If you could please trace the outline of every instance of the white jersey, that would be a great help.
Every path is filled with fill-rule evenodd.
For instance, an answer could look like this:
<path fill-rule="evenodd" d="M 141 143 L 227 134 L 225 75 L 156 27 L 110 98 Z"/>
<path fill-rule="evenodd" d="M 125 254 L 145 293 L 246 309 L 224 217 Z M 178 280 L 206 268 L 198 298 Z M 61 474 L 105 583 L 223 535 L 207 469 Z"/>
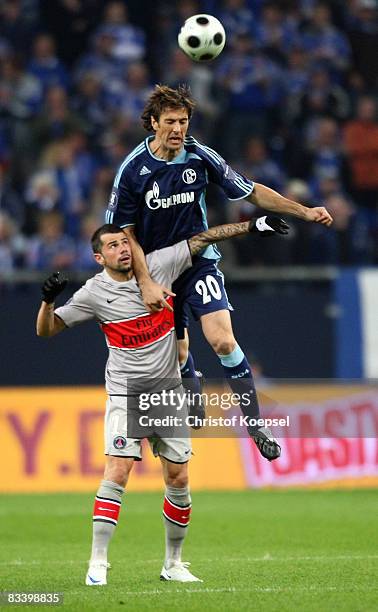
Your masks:
<path fill-rule="evenodd" d="M 105 370 L 106 390 L 111 395 L 133 395 L 143 392 L 159 391 L 177 386 L 181 381 L 176 337 L 174 327 L 174 313 L 165 308 L 160 312 L 149 314 L 146 310 L 139 287 L 134 276 L 130 281 L 119 282 L 114 279 L 104 270 L 85 283 L 65 305 L 56 309 L 55 313 L 69 328 L 92 319 L 97 321 L 105 335 L 109 351 L 109 355 Z M 155 281 L 169 288 L 181 273 L 192 265 L 189 247 L 186 240 L 169 247 L 155 251 L 146 256 L 146 260 L 151 276 Z M 170 296 L 167 300 L 173 306 L 173 300 Z"/>

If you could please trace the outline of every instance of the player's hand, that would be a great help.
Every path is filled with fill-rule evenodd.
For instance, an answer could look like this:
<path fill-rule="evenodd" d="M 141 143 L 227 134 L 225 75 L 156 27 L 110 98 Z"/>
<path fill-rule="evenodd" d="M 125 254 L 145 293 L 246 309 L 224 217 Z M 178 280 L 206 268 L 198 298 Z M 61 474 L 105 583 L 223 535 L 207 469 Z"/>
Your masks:
<path fill-rule="evenodd" d="M 307 221 L 319 223 L 329 226 L 334 222 L 332 217 L 325 207 L 315 207 L 313 208 L 307 208 L 306 213 L 305 220 Z"/>
<path fill-rule="evenodd" d="M 141 286 L 142 297 L 145 305 L 147 309 L 150 313 L 158 312 L 166 308 L 173 313 L 173 309 L 166 299 L 167 296 L 175 297 L 176 294 L 169 289 L 151 280 Z"/>
<path fill-rule="evenodd" d="M 276 234 L 286 235 L 289 231 L 289 225 L 282 219 L 276 216 L 272 215 L 266 215 L 250 221 L 249 228 L 249 232 L 257 234 L 263 236 L 268 236 Z"/>
<path fill-rule="evenodd" d="M 42 286 L 42 300 L 48 304 L 53 303 L 58 295 L 62 292 L 68 283 L 68 279 L 65 277 L 60 275 L 60 272 L 55 272 L 47 278 Z"/>

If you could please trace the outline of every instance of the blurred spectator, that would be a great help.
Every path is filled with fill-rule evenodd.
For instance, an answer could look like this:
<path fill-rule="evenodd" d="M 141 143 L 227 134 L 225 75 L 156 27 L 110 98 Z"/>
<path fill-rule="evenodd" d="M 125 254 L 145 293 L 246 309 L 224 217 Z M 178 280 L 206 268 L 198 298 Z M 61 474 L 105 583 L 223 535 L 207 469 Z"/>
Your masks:
<path fill-rule="evenodd" d="M 47 1 L 41 3 L 42 18 L 49 32 L 53 35 L 57 45 L 58 56 L 64 61 L 66 65 L 71 65 L 76 61 L 77 57 L 85 51 L 88 37 L 98 23 L 103 5 L 102 0 L 54 0 L 53 2 Z"/>
<path fill-rule="evenodd" d="M 262 183 L 278 191 L 282 191 L 286 179 L 285 174 L 279 166 L 269 155 L 267 147 L 262 139 L 258 137 L 252 137 L 247 141 L 242 169 L 245 175 L 249 176 L 256 182 Z"/>
<path fill-rule="evenodd" d="M 229 43 L 233 44 L 240 35 L 247 35 L 251 37 L 254 37 L 256 33 L 256 22 L 250 4 L 247 0 L 224 0 L 223 7 L 219 13 L 219 18 L 223 25 L 226 31 Z"/>
<path fill-rule="evenodd" d="M 367 226 L 363 218 L 356 217 L 356 212 L 350 201 L 346 197 L 341 194 L 333 194 L 324 200 L 324 204 L 332 215 L 334 220 L 333 224 L 329 232 L 325 232 L 318 224 L 311 227 L 311 263 L 320 264 L 337 264 L 348 265 L 365 264 L 369 262 L 371 258 L 372 245 Z"/>
<path fill-rule="evenodd" d="M 309 81 L 309 56 L 303 48 L 299 46 L 294 46 L 287 55 L 287 67 L 285 73 L 285 77 L 283 85 L 285 88 L 287 97 L 287 106 L 290 110 L 293 101 L 304 93 L 307 88 Z"/>
<path fill-rule="evenodd" d="M 90 212 L 91 217 L 96 217 L 98 226 L 102 225 L 104 218 L 104 210 L 107 204 L 111 190 L 114 178 L 114 167 L 118 167 L 116 163 L 114 166 L 100 166 L 95 173 L 93 180 L 91 192 L 89 198 L 89 204 L 88 209 Z M 125 150 L 122 148 L 122 155 L 120 158 L 124 159 L 126 157 Z"/>
<path fill-rule="evenodd" d="M 96 160 L 92 150 L 90 148 L 88 137 L 82 130 L 71 131 L 66 140 L 67 145 L 72 151 L 73 158 L 75 167 L 80 177 L 80 182 L 84 197 L 86 201 L 91 191 L 93 180 L 93 178 L 99 162 Z"/>
<path fill-rule="evenodd" d="M 45 101 L 45 106 L 34 122 L 31 129 L 31 145 L 34 152 L 37 155 L 48 143 L 66 136 L 74 131 L 79 131 L 85 127 L 83 120 L 81 119 L 70 110 L 68 97 L 66 91 L 60 86 L 56 85 L 49 88 L 46 94 Z"/>
<path fill-rule="evenodd" d="M 83 72 L 77 86 L 77 91 L 72 101 L 72 107 L 75 113 L 86 123 L 88 136 L 91 138 L 93 143 L 97 144 L 102 132 L 106 127 L 110 121 L 110 119 L 106 109 L 105 98 L 100 75 L 97 71 L 93 71 Z"/>
<path fill-rule="evenodd" d="M 31 118 L 36 114 L 40 107 L 43 93 L 39 80 L 29 73 L 25 72 L 22 60 L 19 55 L 12 54 L 0 59 L 0 98 L 1 114 L 6 114 L 11 119 L 19 119 L 23 120 Z"/>
<path fill-rule="evenodd" d="M 121 67 L 118 62 L 114 59 L 112 53 L 114 42 L 114 38 L 112 34 L 105 31 L 96 34 L 93 38 L 91 50 L 80 57 L 76 65 L 74 75 L 76 83 L 79 84 L 85 74 L 89 72 L 93 74 L 98 78 L 99 82 L 103 84 L 111 82 L 115 78 L 119 78 L 121 73 Z"/>
<path fill-rule="evenodd" d="M 323 62 L 331 69 L 337 71 L 343 71 L 347 69 L 350 63 L 350 48 L 348 40 L 346 36 L 332 24 L 332 17 L 329 5 L 325 2 L 318 2 L 315 6 L 310 18 L 302 39 L 304 47 L 311 55 L 314 60 Z"/>
<path fill-rule="evenodd" d="M 112 125 L 111 129 L 110 129 L 103 134 L 101 141 L 101 146 L 102 154 L 101 163 L 105 166 L 113 169 L 113 180 L 114 178 L 114 169 L 118 168 L 127 155 L 130 153 L 133 147 L 127 140 L 127 138 L 118 127 L 117 125 Z"/>
<path fill-rule="evenodd" d="M 177 35 L 186 19 L 193 15 L 198 14 L 203 11 L 198 0 L 182 0 L 178 3 L 173 3 L 168 0 L 162 0 L 157 6 L 156 22 L 154 25 L 154 35 L 151 40 L 150 59 L 153 69 L 159 80 L 161 79 L 171 61 L 171 56 L 177 48 Z"/>
<path fill-rule="evenodd" d="M 350 170 L 350 181 L 354 196 L 358 204 L 363 206 L 367 206 L 378 209 L 378 127 L 376 106 L 376 102 L 374 98 L 370 96 L 362 96 L 358 102 L 356 116 L 346 123 L 344 129 L 344 142 Z"/>
<path fill-rule="evenodd" d="M 261 20 L 257 28 L 257 38 L 258 44 L 267 54 L 272 60 L 280 63 L 285 64 L 286 56 L 292 47 L 299 43 L 299 38 L 295 27 L 293 23 L 288 22 L 284 10 L 274 2 L 267 2 L 262 9 Z"/>
<path fill-rule="evenodd" d="M 5 211 L 0 210 L 0 273 L 11 273 L 14 269 L 23 265 L 26 246 L 26 242 L 25 239 L 19 231 L 17 224 L 15 223 Z"/>
<path fill-rule="evenodd" d="M 237 158 L 243 148 L 246 138 L 252 135 L 266 135 L 269 131 L 269 112 L 273 112 L 280 102 L 283 91 L 281 85 L 282 73 L 278 66 L 260 52 L 253 48 L 250 37 L 245 34 L 236 38 L 229 54 L 220 59 L 220 64 L 217 73 L 218 82 L 226 91 L 227 107 L 224 119 L 224 140 L 223 144 L 227 155 L 233 159 Z"/>
<path fill-rule="evenodd" d="M 50 170 L 39 170 L 30 176 L 25 193 L 25 200 L 27 204 L 26 211 L 26 218 L 24 230 L 27 235 L 31 235 L 37 232 L 38 221 L 41 213 L 56 210 L 59 203 L 60 194 L 54 173 Z"/>
<path fill-rule="evenodd" d="M 311 225 L 295 218 L 290 218 L 290 230 L 287 243 L 290 247 L 290 263 L 297 265 L 301 265 L 310 263 L 310 247 Z M 288 199 L 304 204 L 309 205 L 315 200 L 307 182 L 295 178 L 288 181 L 283 193 Z"/>
<path fill-rule="evenodd" d="M 378 55 L 377 51 L 378 41 L 378 5 L 376 0 L 349 0 L 346 7 L 347 15 L 347 28 L 357 68 L 362 75 L 368 86 L 373 88 L 377 86 L 378 64 Z"/>
<path fill-rule="evenodd" d="M 101 224 L 95 216 L 87 216 L 82 219 L 79 239 L 76 244 L 76 256 L 74 264 L 74 268 L 78 270 L 93 271 L 100 271 L 99 266 L 93 257 L 93 253 L 91 245 L 91 237 Z"/>
<path fill-rule="evenodd" d="M 10 169 L 10 175 L 15 182 L 23 182 L 30 170 L 32 159 L 28 159 L 27 146 L 30 136 L 30 123 L 40 107 L 42 100 L 42 89 L 38 80 L 30 74 L 24 71 L 20 57 L 13 55 L 7 55 L 0 62 L 0 160 L 13 162 Z M 2 143 L 4 148 L 2 153 Z"/>
<path fill-rule="evenodd" d="M 303 127 L 308 120 L 318 117 L 327 116 L 337 119 L 346 119 L 350 110 L 350 106 L 348 97 L 344 89 L 338 85 L 332 82 L 329 71 L 325 67 L 317 66 L 312 71 L 309 76 L 307 88 L 297 95 L 288 99 L 289 106 L 288 113 L 299 126 Z"/>
<path fill-rule="evenodd" d="M 147 99 L 152 90 L 148 68 L 146 64 L 141 62 L 135 62 L 128 65 L 122 78 L 118 80 L 114 80 L 112 83 L 105 87 L 106 92 L 105 94 L 107 106 L 109 110 L 112 114 L 118 113 L 123 120 L 128 120 L 130 125 L 130 129 L 138 127 L 135 123 L 139 123 L 141 114 Z"/>
<path fill-rule="evenodd" d="M 78 153 L 77 148 L 76 137 L 69 136 L 48 147 L 45 151 L 42 160 L 43 166 L 49 168 L 51 172 L 59 192 L 58 209 L 64 215 L 65 223 L 65 231 L 71 236 L 75 237 L 78 236 L 81 217 L 86 212 L 88 204 L 86 197 L 88 194 L 92 176 L 82 172 L 77 157 Z M 92 172 L 92 168 L 85 168 L 86 171 Z"/>
<path fill-rule="evenodd" d="M 24 11 L 21 0 L 3 0 L 0 6 L 0 37 L 5 39 L 13 49 L 19 53 L 23 52 L 27 54 L 29 52 L 34 30 L 34 26 L 33 22 L 28 20 Z"/>
<path fill-rule="evenodd" d="M 345 89 L 348 93 L 351 108 L 350 113 L 354 113 L 358 103 L 359 98 L 366 93 L 366 83 L 361 73 L 354 69 L 348 73 L 346 82 Z"/>
<path fill-rule="evenodd" d="M 338 125 L 332 118 L 323 118 L 318 120 L 314 120 L 308 128 L 307 139 L 307 146 L 310 184 L 315 195 L 319 194 L 319 184 L 324 179 L 335 179 L 338 183 L 342 181 L 346 173 L 345 160 L 342 149 L 341 136 Z"/>
<path fill-rule="evenodd" d="M 54 212 L 50 212 L 41 214 L 38 225 L 38 233 L 31 239 L 27 255 L 29 266 L 34 269 L 41 270 L 61 270 L 70 269 L 74 263 L 76 255 L 75 250 L 75 245 L 73 239 L 65 234 L 63 230 L 64 224 L 64 218 L 60 213 Z"/>
<path fill-rule="evenodd" d="M 105 7 L 104 12 L 104 20 L 97 30 L 96 35 L 107 34 L 113 37 L 113 44 L 111 54 L 117 61 L 124 62 L 137 61 L 143 59 L 145 52 L 145 36 L 143 31 L 139 28 L 129 23 L 128 18 L 128 12 L 126 4 L 120 0 L 110 1 Z"/>
<path fill-rule="evenodd" d="M 67 89 L 69 84 L 69 75 L 64 66 L 57 56 L 55 43 L 53 37 L 46 33 L 40 33 L 35 37 L 33 42 L 32 57 L 28 65 L 28 72 L 38 79 L 44 91 L 50 87 L 58 85 Z"/>
<path fill-rule="evenodd" d="M 3 166 L 0 163 L 0 210 L 8 215 L 21 228 L 24 223 L 24 219 L 25 215 L 23 201 L 19 195 L 12 186 Z"/>

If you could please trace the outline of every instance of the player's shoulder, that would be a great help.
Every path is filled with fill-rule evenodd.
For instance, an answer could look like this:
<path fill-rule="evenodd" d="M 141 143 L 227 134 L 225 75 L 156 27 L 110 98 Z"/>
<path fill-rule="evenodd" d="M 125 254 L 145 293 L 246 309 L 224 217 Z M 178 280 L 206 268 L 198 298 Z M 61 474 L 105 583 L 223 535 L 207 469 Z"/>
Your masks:
<path fill-rule="evenodd" d="M 83 295 L 87 294 L 89 298 L 89 296 L 96 296 L 98 293 L 100 288 L 104 286 L 104 289 L 112 283 L 108 280 L 105 274 L 103 269 L 102 271 L 89 278 L 79 290 L 83 293 Z"/>
<path fill-rule="evenodd" d="M 220 166 L 224 165 L 224 160 L 215 150 L 201 142 L 197 139 L 192 136 L 186 136 L 184 144 L 186 150 L 191 153 L 194 153 L 204 160 Z"/>
<path fill-rule="evenodd" d="M 143 160 L 144 156 L 148 153 L 146 145 L 146 141 L 144 140 L 129 153 L 124 159 L 120 165 L 117 172 L 114 183 L 117 186 L 123 176 L 128 175 L 134 175 L 136 166 L 140 165 Z"/>

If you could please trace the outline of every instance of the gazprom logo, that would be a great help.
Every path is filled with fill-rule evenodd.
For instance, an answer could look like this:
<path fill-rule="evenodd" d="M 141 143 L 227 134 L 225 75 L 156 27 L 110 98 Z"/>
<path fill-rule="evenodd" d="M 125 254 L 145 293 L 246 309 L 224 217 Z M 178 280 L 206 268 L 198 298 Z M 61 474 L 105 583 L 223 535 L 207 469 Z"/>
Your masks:
<path fill-rule="evenodd" d="M 152 210 L 156 210 L 160 208 L 168 208 L 175 205 L 180 204 L 185 204 L 189 203 L 194 202 L 194 197 L 195 195 L 193 191 L 189 192 L 185 192 L 162 198 L 159 197 L 160 193 L 160 189 L 158 183 L 155 181 L 153 184 L 152 189 L 147 192 L 145 196 L 145 200 L 148 207 Z"/>

